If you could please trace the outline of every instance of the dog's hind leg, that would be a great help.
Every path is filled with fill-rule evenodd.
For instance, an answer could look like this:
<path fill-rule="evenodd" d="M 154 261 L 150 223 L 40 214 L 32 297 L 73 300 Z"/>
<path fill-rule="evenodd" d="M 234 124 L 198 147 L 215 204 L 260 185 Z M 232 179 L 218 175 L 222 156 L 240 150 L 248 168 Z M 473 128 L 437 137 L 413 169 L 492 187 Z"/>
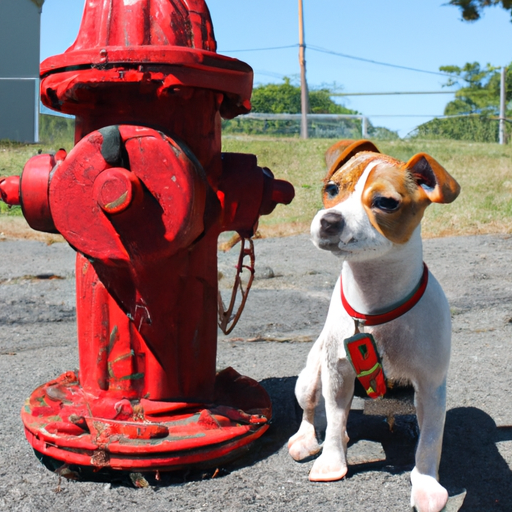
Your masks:
<path fill-rule="evenodd" d="M 321 334 L 309 353 L 306 366 L 299 375 L 295 389 L 296 398 L 300 406 L 303 410 L 303 417 L 298 431 L 288 440 L 288 449 L 291 457 L 297 461 L 303 460 L 319 452 L 321 447 L 317 440 L 314 424 L 315 410 L 320 398 L 321 390 L 321 368 L 322 354 L 324 347 L 323 338 Z"/>
<path fill-rule="evenodd" d="M 416 464 L 411 474 L 412 489 L 411 500 L 411 507 L 418 512 L 440 512 L 446 504 L 448 499 L 448 491 L 438 483 L 438 470 L 440 461 L 445 418 L 446 398 L 446 384 L 444 383 L 436 389 L 434 386 L 418 386 L 416 393 L 416 402 L 417 416 L 420 429 L 420 435 L 415 460 Z"/>
<path fill-rule="evenodd" d="M 352 367 L 346 358 L 339 358 L 337 353 L 327 358 L 322 369 L 322 390 L 325 401 L 327 424 L 326 434 L 321 456 L 315 461 L 309 476 L 310 481 L 334 481 L 343 478 L 347 472 L 346 456 L 348 437 L 346 430 L 348 416 L 353 396 L 355 375 Z"/>

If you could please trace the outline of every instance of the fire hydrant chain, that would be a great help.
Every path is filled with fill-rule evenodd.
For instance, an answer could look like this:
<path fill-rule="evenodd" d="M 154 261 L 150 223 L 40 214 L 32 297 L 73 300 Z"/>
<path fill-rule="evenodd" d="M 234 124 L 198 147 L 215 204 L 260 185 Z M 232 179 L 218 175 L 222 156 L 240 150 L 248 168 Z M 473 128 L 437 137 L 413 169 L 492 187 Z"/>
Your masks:
<path fill-rule="evenodd" d="M 219 289 L 218 294 L 218 324 L 224 334 L 230 334 L 238 322 L 246 303 L 250 289 L 254 280 L 255 268 L 255 259 L 254 244 L 253 240 L 241 237 L 240 240 L 240 252 L 230 300 L 228 308 L 226 308 Z M 250 274 L 248 282 L 245 287 L 242 278 L 242 274 L 245 268 Z M 241 298 L 235 314 L 233 314 L 239 294 Z M 250 264 L 243 264 L 246 257 L 250 258 Z M 250 247 L 245 247 L 247 242 Z"/>

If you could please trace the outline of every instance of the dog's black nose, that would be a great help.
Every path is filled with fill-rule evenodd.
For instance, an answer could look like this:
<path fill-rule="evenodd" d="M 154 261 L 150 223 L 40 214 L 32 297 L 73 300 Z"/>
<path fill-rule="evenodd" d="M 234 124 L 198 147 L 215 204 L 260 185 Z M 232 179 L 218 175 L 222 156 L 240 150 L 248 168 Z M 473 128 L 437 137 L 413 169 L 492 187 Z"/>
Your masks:
<path fill-rule="evenodd" d="M 341 214 L 337 212 L 332 211 L 327 213 L 322 217 L 320 221 L 321 225 L 321 230 L 323 234 L 330 236 L 340 234 L 344 226 L 344 222 L 343 218 Z"/>

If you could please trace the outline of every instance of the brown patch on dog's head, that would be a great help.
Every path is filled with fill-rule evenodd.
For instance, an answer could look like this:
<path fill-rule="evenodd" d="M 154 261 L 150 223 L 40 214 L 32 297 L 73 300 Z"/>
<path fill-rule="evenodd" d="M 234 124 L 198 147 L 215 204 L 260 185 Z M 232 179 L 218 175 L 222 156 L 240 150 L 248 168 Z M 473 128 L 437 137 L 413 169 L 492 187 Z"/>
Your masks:
<path fill-rule="evenodd" d="M 380 153 L 378 149 L 371 141 L 365 140 L 360 140 L 356 141 L 348 139 L 349 140 L 341 140 L 331 146 L 327 151 L 325 155 L 325 159 L 328 169 L 326 180 L 327 180 L 339 169 L 354 156 L 359 153 L 365 151 Z"/>
<path fill-rule="evenodd" d="M 401 244 L 407 242 L 416 228 L 420 223 L 426 208 L 431 202 L 446 203 L 452 202 L 459 195 L 460 188 L 458 184 L 436 160 L 423 153 L 415 156 L 406 163 L 396 161 L 377 164 L 368 177 L 362 197 L 362 202 L 372 224 L 381 234 L 393 242 Z"/>
<path fill-rule="evenodd" d="M 373 160 L 375 154 L 371 153 L 360 153 L 349 160 L 346 164 L 325 179 L 322 194 L 323 204 L 325 208 L 330 208 L 341 202 L 346 200 L 354 191 L 356 185 L 370 161 Z"/>
<path fill-rule="evenodd" d="M 341 140 L 330 147 L 326 152 L 325 159 L 329 170 L 324 180 L 324 185 L 322 193 L 323 203 L 325 208 L 329 208 L 340 202 L 345 200 L 353 191 L 366 166 L 372 158 L 372 156 L 379 155 L 379 151 L 372 142 L 365 140 L 356 141 L 352 140 Z"/>
<path fill-rule="evenodd" d="M 425 208 L 431 203 L 424 198 L 410 173 L 402 167 L 391 166 L 387 164 L 380 164 L 373 169 L 368 178 L 362 196 L 362 203 L 373 226 L 385 237 L 395 243 L 404 243 L 408 241 L 421 221 Z"/>
<path fill-rule="evenodd" d="M 350 158 L 342 167 L 338 169 L 331 175 L 328 174 L 324 181 L 323 194 L 323 203 L 325 208 L 330 208 L 347 199 L 354 191 L 355 187 L 368 165 L 376 160 L 390 163 L 388 164 L 397 166 L 403 163 L 388 156 L 373 152 L 363 151 Z"/>

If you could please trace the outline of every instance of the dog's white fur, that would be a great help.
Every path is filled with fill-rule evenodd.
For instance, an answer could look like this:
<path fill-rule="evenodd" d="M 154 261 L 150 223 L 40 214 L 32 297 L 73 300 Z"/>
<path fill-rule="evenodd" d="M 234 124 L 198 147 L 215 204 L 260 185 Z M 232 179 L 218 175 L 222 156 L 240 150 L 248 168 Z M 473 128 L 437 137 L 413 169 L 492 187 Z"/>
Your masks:
<path fill-rule="evenodd" d="M 451 324 L 449 307 L 443 291 L 433 275 L 429 274 L 427 289 L 417 305 L 401 317 L 381 325 L 364 328 L 364 332 L 372 333 L 376 341 L 387 379 L 404 383 L 412 383 L 415 389 L 415 402 L 420 433 L 414 468 L 411 475 L 412 486 L 411 505 L 421 512 L 439 512 L 447 502 L 448 492 L 437 482 L 445 418 L 446 382 L 450 354 Z M 319 211 L 312 222 L 311 231 L 313 241 L 319 248 L 329 250 L 342 259 L 342 276 L 344 292 L 349 304 L 357 311 L 367 314 L 376 314 L 387 310 L 399 303 L 417 287 L 423 271 L 422 244 L 419 223 L 405 243 L 394 243 L 379 232 L 371 221 L 362 203 L 362 195 L 372 170 L 383 163 L 377 157 L 369 162 L 349 197 L 329 208 Z M 288 445 L 290 455 L 297 461 L 323 451 L 314 463 L 309 478 L 313 481 L 330 481 L 343 478 L 347 471 L 346 456 L 348 437 L 345 429 L 354 391 L 355 373 L 346 355 L 343 340 L 355 334 L 355 322 L 344 309 L 340 297 L 340 279 L 333 293 L 325 325 L 308 356 L 306 368 L 300 373 L 296 386 L 296 397 L 304 412 L 302 422 L 297 433 L 290 438 Z M 315 432 L 314 416 L 321 394 L 324 398 L 327 424 L 323 446 L 319 445 Z M 321 221 L 330 213 L 340 214 L 344 222 L 334 234 L 332 228 L 326 233 Z"/>

